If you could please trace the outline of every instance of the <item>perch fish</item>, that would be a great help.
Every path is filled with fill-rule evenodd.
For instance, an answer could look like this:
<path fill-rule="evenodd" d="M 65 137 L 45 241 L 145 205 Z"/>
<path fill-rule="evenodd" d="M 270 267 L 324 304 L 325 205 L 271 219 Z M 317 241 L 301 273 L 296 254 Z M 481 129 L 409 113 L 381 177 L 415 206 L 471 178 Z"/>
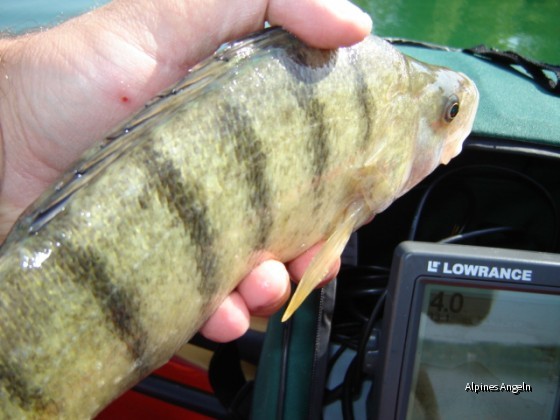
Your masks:
<path fill-rule="evenodd" d="M 4 418 L 89 418 L 172 356 L 176 350 L 192 336 L 245 275 L 258 263 L 272 255 L 284 262 L 295 257 L 320 240 L 328 241 L 306 272 L 287 316 L 324 277 L 327 268 L 339 255 L 351 232 L 371 219 L 438 166 L 456 156 L 471 129 L 478 102 L 476 86 L 464 75 L 410 59 L 374 35 L 355 46 L 333 50 L 312 49 L 282 29 L 272 28 L 223 46 L 212 56 L 191 70 L 182 81 L 153 99 L 141 111 L 102 140 L 22 215 L 0 250 L 0 415 Z"/>

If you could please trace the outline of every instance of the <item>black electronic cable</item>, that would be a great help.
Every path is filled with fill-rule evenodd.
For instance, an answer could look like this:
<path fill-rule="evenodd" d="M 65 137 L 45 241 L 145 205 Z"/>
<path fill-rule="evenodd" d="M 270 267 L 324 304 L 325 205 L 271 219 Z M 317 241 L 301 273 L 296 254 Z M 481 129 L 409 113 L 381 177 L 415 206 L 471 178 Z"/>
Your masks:
<path fill-rule="evenodd" d="M 343 420 L 354 420 L 353 399 L 354 391 L 352 385 L 353 381 L 352 378 L 356 368 L 357 360 L 355 356 L 349 365 L 344 378 L 343 382 L 341 386 L 342 393 L 341 400 Z"/>
<path fill-rule="evenodd" d="M 362 337 L 371 315 L 375 313 L 376 319 L 379 313 L 378 304 L 380 298 L 385 292 L 388 279 L 389 268 L 381 266 L 348 266 L 342 268 L 338 278 L 347 278 L 348 281 L 344 282 L 344 298 L 350 301 L 369 299 L 375 299 L 374 309 L 367 316 L 362 314 L 353 305 L 349 307 L 356 310 L 348 311 L 348 304 L 345 308 L 344 318 L 351 321 L 338 322 L 334 323 L 331 335 L 331 342 L 341 345 L 330 358 L 328 366 L 329 377 L 337 361 L 346 350 L 353 350 L 357 353 L 362 342 Z M 350 366 L 346 368 L 347 374 L 341 383 L 332 389 L 326 389 L 325 393 L 324 404 L 327 405 L 338 400 L 343 401 L 345 392 L 352 392 L 348 387 L 352 382 L 347 372 L 354 372 L 354 368 Z M 348 403 L 344 409 L 348 416 Z M 339 302 L 344 299 L 339 294 L 338 298 Z M 363 288 L 364 284 L 370 287 Z M 347 399 L 352 399 L 351 394 Z M 346 389 L 343 388 L 346 382 Z"/>
<path fill-rule="evenodd" d="M 408 237 L 409 240 L 415 240 L 420 220 L 428 198 L 436 187 L 443 181 L 461 172 L 476 171 L 489 171 L 500 172 L 517 178 L 526 182 L 537 189 L 543 195 L 550 206 L 553 215 L 552 244 L 550 250 L 555 251 L 558 244 L 559 234 L 559 225 L 560 215 L 555 201 L 550 192 L 540 183 L 531 177 L 517 170 L 493 165 L 467 165 L 448 171 L 434 180 L 426 189 L 421 197 L 414 213 Z"/>
<path fill-rule="evenodd" d="M 355 373 L 354 380 L 356 384 L 359 380 L 363 371 L 362 368 L 365 356 L 367 344 L 371 335 L 374 326 L 379 317 L 384 306 L 385 301 L 387 294 L 387 290 L 385 290 L 379 298 L 375 306 L 367 323 L 364 328 L 364 333 L 362 334 L 356 357 L 359 363 L 357 371 Z"/>
<path fill-rule="evenodd" d="M 360 391 L 362 382 L 363 371 L 363 367 L 367 344 L 375 323 L 378 319 L 384 306 L 387 293 L 385 290 L 376 303 L 372 311 L 367 323 L 364 327 L 359 346 L 355 355 L 347 370 L 342 386 L 342 398 L 341 400 L 343 412 L 343 418 L 346 420 L 353 420 L 353 403 L 354 395 Z"/>
<path fill-rule="evenodd" d="M 359 344 L 363 326 L 368 321 L 371 312 L 366 309 L 373 307 L 381 294 L 385 291 L 388 280 L 389 268 L 381 266 L 367 265 L 360 265 L 358 266 L 343 266 L 338 277 L 341 281 L 340 284 L 344 284 L 344 288 L 338 292 L 337 298 L 338 304 L 343 310 L 335 315 L 331 335 L 331 341 L 337 343 L 342 344 L 355 351 Z"/>
<path fill-rule="evenodd" d="M 355 338 L 360 336 L 357 333 L 353 334 L 348 333 L 347 331 L 361 330 L 364 322 L 354 322 L 350 323 L 338 324 L 331 334 L 333 342 L 338 343 L 347 347 L 353 350 L 356 350 L 359 344 L 359 339 Z"/>
<path fill-rule="evenodd" d="M 482 229 L 477 230 L 463 233 L 445 238 L 437 242 L 439 243 L 446 244 L 456 243 L 461 242 L 465 240 L 497 233 L 512 232 L 519 232 L 520 230 L 513 227 L 507 226 L 500 226 L 502 227 L 497 227 Z"/>

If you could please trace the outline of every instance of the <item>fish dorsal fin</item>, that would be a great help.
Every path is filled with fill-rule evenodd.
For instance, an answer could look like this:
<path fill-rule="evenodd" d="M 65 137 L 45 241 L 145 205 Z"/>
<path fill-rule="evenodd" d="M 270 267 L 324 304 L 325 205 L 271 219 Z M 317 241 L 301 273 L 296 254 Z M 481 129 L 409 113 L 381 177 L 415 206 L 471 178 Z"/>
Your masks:
<path fill-rule="evenodd" d="M 160 116 L 163 110 L 171 108 L 175 110 L 179 104 L 185 104 L 201 95 L 210 87 L 214 86 L 218 80 L 234 77 L 241 62 L 250 58 L 255 59 L 269 54 L 271 48 L 280 47 L 285 48 L 287 41 L 296 42 L 295 37 L 279 27 L 262 30 L 239 40 L 224 44 L 211 56 L 192 67 L 184 78 L 174 85 L 163 91 L 146 104 L 144 108 L 133 117 L 114 131 L 112 135 L 108 136 L 109 140 L 117 139 L 123 134 L 147 123 L 156 116 Z"/>
<path fill-rule="evenodd" d="M 330 268 L 340 256 L 349 239 L 351 234 L 362 219 L 365 207 L 364 202 L 355 203 L 348 208 L 341 223 L 337 225 L 334 231 L 327 240 L 325 244 L 312 260 L 299 283 L 282 318 L 282 322 L 287 321 L 310 293 L 323 281 L 328 273 Z"/>
<path fill-rule="evenodd" d="M 150 137 L 141 135 L 171 116 L 180 108 L 186 106 L 189 102 L 196 99 L 223 78 L 233 77 L 240 63 L 248 58 L 256 58 L 269 54 L 271 48 L 282 47 L 288 41 L 297 42 L 291 34 L 279 28 L 268 28 L 236 41 L 222 45 L 213 55 L 194 66 L 182 80 L 153 98 L 136 114 L 115 129 L 99 143 L 87 151 L 74 167 L 62 176 L 59 181 L 29 207 L 21 216 L 14 229 L 17 233 L 10 233 L 9 241 L 24 235 L 36 233 L 63 210 L 66 204 L 70 202 L 72 195 L 86 185 L 127 150 Z"/>

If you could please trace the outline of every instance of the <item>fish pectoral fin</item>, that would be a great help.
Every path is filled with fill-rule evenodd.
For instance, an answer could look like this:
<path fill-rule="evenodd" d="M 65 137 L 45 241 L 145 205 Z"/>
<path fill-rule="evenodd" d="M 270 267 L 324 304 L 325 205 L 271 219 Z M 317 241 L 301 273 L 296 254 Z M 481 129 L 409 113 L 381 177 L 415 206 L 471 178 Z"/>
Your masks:
<path fill-rule="evenodd" d="M 287 321 L 310 293 L 324 280 L 328 273 L 330 268 L 340 256 L 350 237 L 350 236 L 361 219 L 364 208 L 364 203 L 354 203 L 347 211 L 342 222 L 337 226 L 335 230 L 327 240 L 325 244 L 312 260 L 299 283 L 282 317 L 282 322 Z"/>

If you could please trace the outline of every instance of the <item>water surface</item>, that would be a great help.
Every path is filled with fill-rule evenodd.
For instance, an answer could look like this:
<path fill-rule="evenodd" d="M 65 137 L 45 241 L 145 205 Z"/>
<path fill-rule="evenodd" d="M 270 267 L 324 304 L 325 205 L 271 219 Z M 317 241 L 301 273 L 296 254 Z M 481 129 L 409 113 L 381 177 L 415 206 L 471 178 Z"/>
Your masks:
<path fill-rule="evenodd" d="M 512 50 L 535 59 L 560 64 L 560 0 L 369 0 L 354 0 L 374 18 L 374 31 L 377 35 L 409 38 L 457 47 L 469 47 L 481 44 L 504 50 Z"/>
<path fill-rule="evenodd" d="M 0 31 L 5 32 L 16 33 L 55 25 L 74 16 L 78 15 L 101 5 L 109 2 L 109 0 L 19 0 L 15 1 L 11 0 L 0 0 Z"/>

